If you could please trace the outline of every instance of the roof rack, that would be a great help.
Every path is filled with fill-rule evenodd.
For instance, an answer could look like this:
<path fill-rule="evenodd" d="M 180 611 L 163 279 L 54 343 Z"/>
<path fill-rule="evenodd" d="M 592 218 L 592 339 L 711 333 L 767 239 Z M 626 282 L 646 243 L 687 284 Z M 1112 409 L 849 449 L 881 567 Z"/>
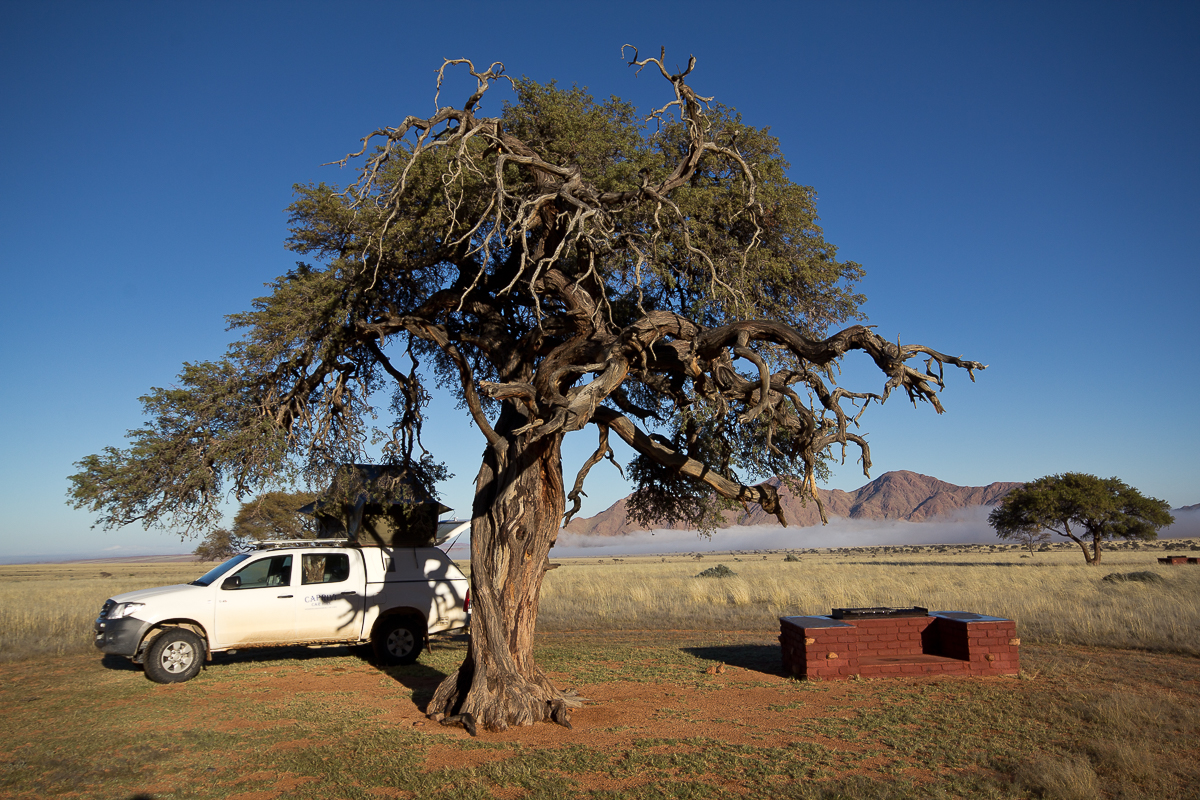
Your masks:
<path fill-rule="evenodd" d="M 334 547 L 346 545 L 351 541 L 346 537 L 332 537 L 328 538 L 308 539 L 284 539 L 262 540 L 257 542 L 256 549 L 260 550 L 269 549 L 276 549 L 282 547 Z"/>

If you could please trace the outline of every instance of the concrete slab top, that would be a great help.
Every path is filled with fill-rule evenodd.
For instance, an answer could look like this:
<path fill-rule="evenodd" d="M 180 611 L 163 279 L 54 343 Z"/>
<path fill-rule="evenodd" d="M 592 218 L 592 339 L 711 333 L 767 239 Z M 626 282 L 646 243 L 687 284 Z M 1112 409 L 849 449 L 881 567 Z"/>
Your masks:
<path fill-rule="evenodd" d="M 967 612 L 955 611 L 930 611 L 929 616 L 940 617 L 965 622 L 978 622 L 1011 621 L 1007 618 L 1003 618 Z"/>

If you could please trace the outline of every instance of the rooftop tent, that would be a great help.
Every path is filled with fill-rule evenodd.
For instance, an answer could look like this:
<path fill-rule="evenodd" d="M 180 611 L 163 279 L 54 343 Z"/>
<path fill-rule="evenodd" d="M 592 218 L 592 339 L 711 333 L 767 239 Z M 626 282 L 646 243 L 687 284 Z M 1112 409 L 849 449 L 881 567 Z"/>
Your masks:
<path fill-rule="evenodd" d="M 317 501 L 299 510 L 316 517 L 318 524 L 317 538 L 346 538 L 360 545 L 421 547 L 433 545 L 437 540 L 438 516 L 450 509 L 432 498 L 418 487 L 402 466 L 390 465 L 349 464 L 339 467 L 328 489 Z"/>

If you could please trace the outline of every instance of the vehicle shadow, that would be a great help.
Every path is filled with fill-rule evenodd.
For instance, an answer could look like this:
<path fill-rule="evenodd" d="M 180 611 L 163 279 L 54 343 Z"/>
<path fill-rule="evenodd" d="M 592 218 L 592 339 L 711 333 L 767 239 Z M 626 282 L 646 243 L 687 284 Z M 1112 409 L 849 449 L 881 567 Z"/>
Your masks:
<path fill-rule="evenodd" d="M 238 649 L 234 652 L 221 652 L 213 654 L 213 659 L 205 664 L 205 668 L 218 670 L 224 665 L 230 665 L 283 666 L 300 662 L 312 662 L 330 661 L 350 657 L 372 667 L 408 689 L 412 693 L 413 703 L 423 710 L 432 698 L 437 687 L 449 674 L 442 669 L 421 662 L 429 660 L 429 652 L 422 653 L 422 661 L 409 665 L 387 665 L 379 662 L 371 645 L 340 645 L 315 648 L 296 645 L 279 647 Z M 457 665 L 466 654 L 469 638 L 466 634 L 437 637 L 432 644 L 432 649 L 438 653 L 453 652 L 453 662 Z M 99 662 L 104 669 L 121 672 L 142 672 L 143 668 L 124 656 L 107 654 Z"/>
<path fill-rule="evenodd" d="M 213 654 L 213 659 L 204 665 L 204 669 L 215 668 L 228 664 L 250 664 L 269 665 L 275 663 L 285 664 L 300 661 L 312 661 L 329 660 L 351 656 L 367 662 L 373 661 L 373 654 L 369 646 L 354 646 L 347 645 L 316 648 L 297 646 L 240 649 L 235 652 L 221 652 Z M 110 671 L 141 672 L 143 668 L 126 657 L 117 655 L 107 654 L 102 657 L 100 662 L 102 667 Z"/>
<path fill-rule="evenodd" d="M 426 710 L 437 688 L 448 675 L 443 669 L 424 663 L 430 660 L 430 652 L 425 652 L 416 664 L 395 666 L 378 664 L 372 656 L 371 662 L 378 670 L 409 690 L 414 704 L 424 712 Z M 467 633 L 436 637 L 432 643 L 432 650 L 440 654 L 449 653 L 455 666 L 466 656 L 469 640 Z"/>
<path fill-rule="evenodd" d="M 774 676 L 786 677 L 787 673 L 783 670 L 781 648 L 776 644 L 732 644 L 724 645 L 685 647 L 680 650 L 697 658 Z"/>
<path fill-rule="evenodd" d="M 296 646 L 238 650 L 234 653 L 224 652 L 214 654 L 213 661 L 206 666 L 219 668 L 223 664 L 272 665 L 277 663 L 282 666 L 299 662 L 316 662 L 351 657 L 372 667 L 409 690 L 415 705 L 424 711 L 439 684 L 447 677 L 447 672 L 426 662 L 431 661 L 429 652 L 423 652 L 419 661 L 410 665 L 389 665 L 379 662 L 372 645 L 332 646 L 317 648 Z M 468 635 L 438 636 L 432 643 L 432 650 L 439 654 L 453 652 L 453 661 L 456 666 L 465 655 L 468 643 Z"/>
<path fill-rule="evenodd" d="M 371 654 L 369 646 L 351 645 L 336 645 L 321 647 L 308 647 L 300 645 L 257 648 L 241 648 L 233 652 L 226 651 L 215 653 L 209 667 L 224 664 L 269 664 L 274 662 L 287 663 L 302 661 L 319 661 L 328 659 L 353 657 L 367 662 Z"/>
<path fill-rule="evenodd" d="M 135 664 L 129 659 L 125 657 L 111 654 L 105 654 L 101 660 L 101 664 L 104 668 L 112 671 L 135 672 L 141 671 L 141 667 Z"/>

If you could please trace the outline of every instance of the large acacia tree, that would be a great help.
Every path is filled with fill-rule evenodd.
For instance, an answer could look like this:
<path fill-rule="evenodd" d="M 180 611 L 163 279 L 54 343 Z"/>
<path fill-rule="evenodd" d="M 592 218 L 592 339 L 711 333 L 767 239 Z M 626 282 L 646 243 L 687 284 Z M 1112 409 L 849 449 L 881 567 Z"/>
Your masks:
<path fill-rule="evenodd" d="M 866 472 L 870 448 L 854 428 L 863 409 L 898 389 L 942 412 L 943 365 L 982 370 L 983 366 L 918 345 L 890 342 L 860 324 L 829 332 L 859 316 L 858 264 L 840 261 L 818 227 L 813 189 L 792 183 L 775 139 L 731 110 L 695 93 L 688 82 L 695 60 L 679 73 L 633 51 L 632 66 L 664 78 L 668 102 L 644 118 L 618 98 L 598 102 L 581 90 L 507 79 L 499 62 L 482 71 L 466 60 L 447 61 L 437 72 L 439 91 L 447 68 L 469 69 L 477 88 L 461 106 L 437 106 L 437 113 L 373 131 L 342 164 L 357 165 L 357 180 L 344 190 L 322 184 L 297 187 L 289 247 L 305 259 L 231 323 L 243 333 L 221 361 L 186 365 L 176 386 L 142 398 L 150 421 L 128 443 L 80 461 L 72 501 L 98 513 L 101 524 L 211 525 L 228 488 L 240 498 L 301 474 L 319 484 L 338 463 L 358 460 L 370 437 L 382 438 L 384 457 L 429 484 L 441 473 L 419 437 L 431 382 L 455 391 L 481 434 L 483 450 L 473 503 L 471 537 L 473 622 L 470 648 L 462 666 L 440 686 L 428 709 L 431 716 L 495 730 L 550 719 L 566 725 L 576 701 L 553 686 L 534 661 L 532 646 L 542 578 L 560 525 L 578 510 L 587 472 L 608 457 L 613 433 L 634 449 L 634 510 L 644 519 L 684 519 L 704 527 L 719 502 L 756 503 L 786 524 L 773 475 L 815 499 L 814 482 L 826 458 L 857 448 Z M 849 391 L 833 380 L 839 360 L 853 350 L 870 357 L 886 378 L 879 392 Z M 568 489 L 559 457 L 565 435 L 590 426 L 598 433 L 596 448 Z M 498 81 L 508 81 L 516 95 L 499 116 L 484 116 L 480 103 Z M 389 425 L 372 422 L 390 386 Z"/>
<path fill-rule="evenodd" d="M 1166 501 L 1145 496 L 1116 477 L 1104 479 L 1085 473 L 1064 473 L 1040 478 L 1012 491 L 990 513 L 989 522 L 996 530 L 999 538 L 1024 540 L 1041 532 L 1049 531 L 1074 541 L 1081 549 L 1088 565 L 1099 565 L 1102 557 L 1102 542 L 1118 538 L 1147 541 L 1155 539 L 1159 528 L 1173 524 L 1174 518 Z"/>

